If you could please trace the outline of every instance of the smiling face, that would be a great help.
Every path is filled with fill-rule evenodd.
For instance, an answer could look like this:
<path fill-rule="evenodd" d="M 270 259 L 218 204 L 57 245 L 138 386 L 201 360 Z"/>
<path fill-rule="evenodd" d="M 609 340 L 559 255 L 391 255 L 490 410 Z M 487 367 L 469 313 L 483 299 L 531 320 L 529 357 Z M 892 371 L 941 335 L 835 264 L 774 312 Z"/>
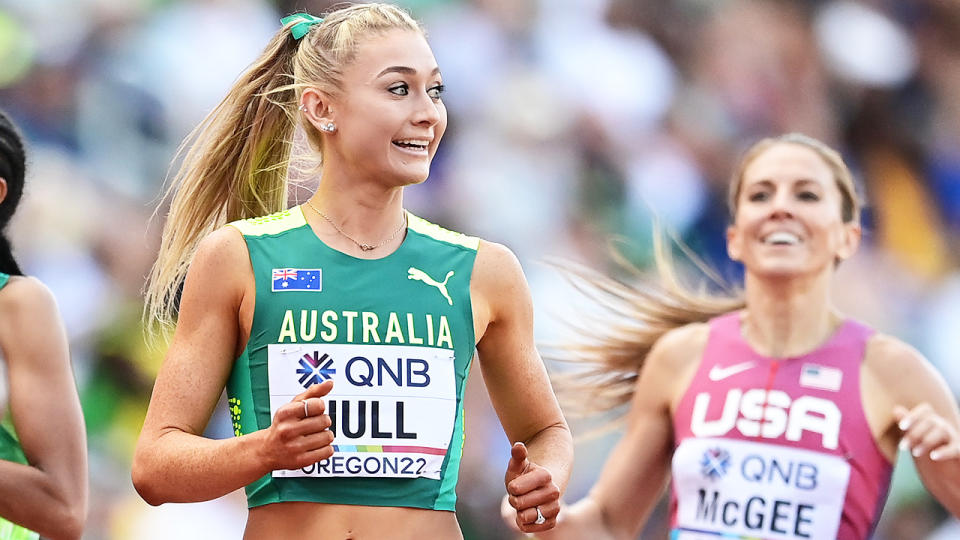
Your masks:
<path fill-rule="evenodd" d="M 831 168 L 818 153 L 802 144 L 778 142 L 760 152 L 744 167 L 736 203 L 735 221 L 727 230 L 728 252 L 731 258 L 743 262 L 748 272 L 760 276 L 787 276 L 816 274 L 832 269 L 836 262 L 847 258 L 853 254 L 859 242 L 860 229 L 855 220 L 843 221 L 844 198 Z"/>
<path fill-rule="evenodd" d="M 440 96 L 443 90 L 442 79 L 434 56 L 423 35 L 416 31 L 397 29 L 370 36 L 358 49 L 354 60 L 343 70 L 340 93 L 329 100 L 327 117 L 337 125 L 335 133 L 326 137 L 324 145 L 324 162 L 361 177 L 373 178 L 392 187 L 422 182 L 428 177 L 430 164 L 447 124 L 447 113 Z"/>

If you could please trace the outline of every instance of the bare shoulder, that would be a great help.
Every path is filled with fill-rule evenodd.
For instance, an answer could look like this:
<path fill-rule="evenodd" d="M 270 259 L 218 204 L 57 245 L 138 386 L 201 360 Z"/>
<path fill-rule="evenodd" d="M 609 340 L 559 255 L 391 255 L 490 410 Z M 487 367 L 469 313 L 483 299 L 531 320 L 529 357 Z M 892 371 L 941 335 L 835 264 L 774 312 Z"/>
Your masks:
<path fill-rule="evenodd" d="M 511 250 L 502 244 L 481 240 L 478 249 L 471 279 L 471 293 L 474 299 L 475 318 L 485 321 L 479 328 L 486 328 L 486 322 L 493 322 L 533 311 L 531 295 L 519 260 Z"/>
<path fill-rule="evenodd" d="M 874 371 L 879 375 L 885 374 L 902 378 L 906 370 L 926 369 L 932 367 L 919 351 L 901 340 L 892 336 L 878 332 L 871 337 L 867 344 L 864 360 L 868 368 Z"/>
<path fill-rule="evenodd" d="M 200 241 L 191 262 L 187 278 L 188 283 L 194 280 L 201 280 L 205 282 L 209 279 L 213 279 L 222 285 L 239 284 L 246 278 L 252 276 L 252 268 L 246 243 L 241 232 L 233 226 L 225 226 L 210 233 Z"/>
<path fill-rule="evenodd" d="M 246 243 L 241 232 L 233 226 L 225 226 L 210 233 L 200 241 L 191 262 L 184 286 L 184 301 L 181 305 L 181 316 L 185 307 L 190 303 L 188 298 L 197 298 L 204 304 L 218 299 L 227 301 L 231 305 L 239 306 L 240 302 L 253 282 L 253 271 Z"/>
<path fill-rule="evenodd" d="M 249 260 L 248 250 L 242 234 L 237 228 L 227 225 L 211 232 L 199 242 L 193 261 L 204 261 L 208 259 L 219 260 L 227 259 L 223 262 L 235 262 L 239 260 Z"/>
<path fill-rule="evenodd" d="M 699 361 L 706 346 L 710 331 L 709 323 L 690 323 L 666 332 L 654 345 L 647 360 L 648 365 L 671 371 L 682 370 Z"/>
<path fill-rule="evenodd" d="M 895 402 L 912 401 L 911 397 L 918 398 L 925 392 L 942 385 L 942 378 L 932 364 L 916 349 L 893 336 L 878 333 L 871 337 L 867 344 L 864 361 L 864 369 L 877 380 L 885 392 L 889 392 Z"/>
<path fill-rule="evenodd" d="M 6 354 L 8 362 L 14 361 L 23 353 L 65 344 L 66 338 L 56 301 L 53 294 L 48 287 L 37 278 L 21 276 L 12 276 L 0 293 L 0 345 Z"/>
<path fill-rule="evenodd" d="M 688 387 L 694 376 L 699 365 L 709 334 L 709 325 L 702 323 L 690 323 L 667 332 L 656 342 L 645 360 L 637 385 L 635 395 L 648 394 L 665 412 L 674 410 L 680 398 Z"/>
<path fill-rule="evenodd" d="M 0 310 L 3 314 L 4 327 L 11 323 L 24 322 L 25 318 L 30 319 L 37 317 L 47 317 L 56 316 L 57 312 L 56 301 L 52 292 L 45 284 L 35 277 L 21 276 L 11 276 L 8 283 L 0 292 Z"/>
<path fill-rule="evenodd" d="M 480 283 L 492 285 L 504 285 L 523 277 L 522 267 L 516 255 L 507 247 L 501 244 L 484 240 L 480 240 L 474 267 L 474 276 Z"/>
<path fill-rule="evenodd" d="M 38 302 L 43 303 L 55 303 L 53 294 L 50 290 L 43 282 L 36 278 L 31 276 L 11 276 L 6 286 L 0 292 L 0 306 L 7 308 L 29 307 L 31 305 Z"/>

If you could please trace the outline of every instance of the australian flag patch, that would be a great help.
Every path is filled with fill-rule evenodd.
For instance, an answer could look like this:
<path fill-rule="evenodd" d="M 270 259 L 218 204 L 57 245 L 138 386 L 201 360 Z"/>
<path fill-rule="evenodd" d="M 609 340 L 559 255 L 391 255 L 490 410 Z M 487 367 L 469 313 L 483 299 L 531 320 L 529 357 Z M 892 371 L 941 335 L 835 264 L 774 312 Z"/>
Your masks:
<path fill-rule="evenodd" d="M 272 271 L 272 285 L 271 289 L 273 292 L 292 291 L 301 291 L 320 292 L 322 288 L 322 273 L 321 269 L 306 269 L 286 268 L 280 269 L 274 268 Z"/>

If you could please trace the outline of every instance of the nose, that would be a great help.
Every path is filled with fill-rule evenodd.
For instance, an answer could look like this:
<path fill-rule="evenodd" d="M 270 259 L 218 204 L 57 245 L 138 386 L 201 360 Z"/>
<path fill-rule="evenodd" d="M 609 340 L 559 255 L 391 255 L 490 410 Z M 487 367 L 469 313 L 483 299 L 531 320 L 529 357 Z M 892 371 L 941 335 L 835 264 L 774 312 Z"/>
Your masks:
<path fill-rule="evenodd" d="M 781 218 L 792 217 L 794 200 L 790 193 L 786 192 L 784 189 L 776 192 L 772 199 L 770 207 L 770 213 L 771 217 Z"/>
<path fill-rule="evenodd" d="M 441 121 L 444 111 L 442 111 L 443 105 L 441 102 L 434 101 L 425 91 L 417 101 L 415 114 L 413 120 L 415 124 L 430 127 L 435 125 Z"/>

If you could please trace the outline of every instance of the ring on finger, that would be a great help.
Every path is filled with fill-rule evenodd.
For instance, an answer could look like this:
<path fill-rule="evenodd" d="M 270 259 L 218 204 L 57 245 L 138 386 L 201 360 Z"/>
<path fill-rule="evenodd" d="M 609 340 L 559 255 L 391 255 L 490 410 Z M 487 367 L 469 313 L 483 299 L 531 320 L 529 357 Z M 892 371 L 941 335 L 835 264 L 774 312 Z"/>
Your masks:
<path fill-rule="evenodd" d="M 308 403 L 305 399 L 303 402 L 304 408 L 304 414 L 305 414 L 304 418 L 306 418 L 310 416 L 308 407 Z"/>
<path fill-rule="evenodd" d="M 537 518 L 534 522 L 534 524 L 538 525 L 543 524 L 546 520 L 539 507 L 540 506 L 536 506 L 535 508 L 537 513 Z"/>

